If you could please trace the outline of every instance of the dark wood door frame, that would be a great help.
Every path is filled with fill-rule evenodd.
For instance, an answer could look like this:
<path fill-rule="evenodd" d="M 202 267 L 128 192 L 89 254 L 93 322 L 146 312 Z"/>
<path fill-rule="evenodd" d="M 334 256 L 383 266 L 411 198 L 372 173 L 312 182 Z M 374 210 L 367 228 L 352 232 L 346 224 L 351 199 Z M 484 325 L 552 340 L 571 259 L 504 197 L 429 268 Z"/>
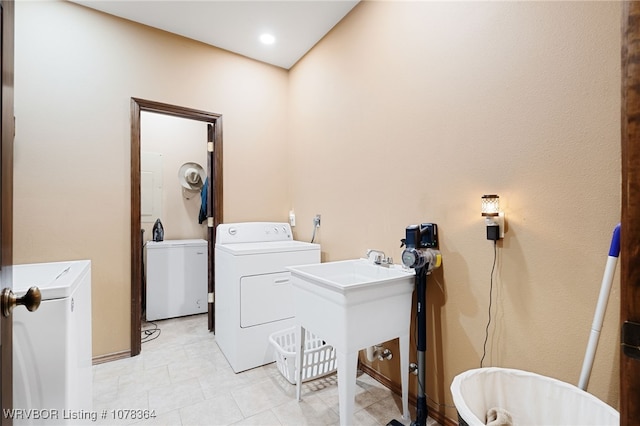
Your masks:
<path fill-rule="evenodd" d="M 12 269 L 13 259 L 12 255 L 13 235 L 13 166 L 14 118 L 14 2 L 3 0 L 0 4 L 1 41 L 1 120 L 0 135 L 1 139 L 0 158 L 0 209 L 1 213 L 0 232 L 0 288 L 12 287 Z M 1 384 L 0 393 L 1 409 L 13 409 L 12 382 L 12 336 L 13 322 L 11 314 L 8 318 L 0 318 L 0 380 Z M 0 421 L 3 426 L 12 424 L 11 417 L 3 415 Z"/>
<path fill-rule="evenodd" d="M 208 234 L 208 287 L 209 293 L 214 294 L 215 290 L 215 274 L 214 249 L 216 226 L 222 222 L 222 190 L 223 186 L 222 163 L 222 115 L 203 111 L 136 98 L 131 98 L 131 356 L 138 355 L 141 351 L 141 327 L 142 267 L 141 206 L 141 184 L 140 155 L 141 143 L 140 112 L 144 111 L 158 113 L 176 117 L 200 121 L 207 123 L 207 135 L 208 155 L 207 174 L 209 178 L 209 187 L 207 196 Z M 215 331 L 213 299 L 209 299 L 208 327 L 210 331 Z"/>
<path fill-rule="evenodd" d="M 640 2 L 623 2 L 621 59 L 622 59 L 621 163 L 622 167 L 621 232 L 621 291 L 620 320 L 621 326 L 626 322 L 640 324 Z M 639 350 L 628 347 L 622 338 L 620 354 L 620 425 L 625 426 L 637 425 L 640 418 L 640 367 Z M 633 345 L 637 347 L 638 334 Z"/>

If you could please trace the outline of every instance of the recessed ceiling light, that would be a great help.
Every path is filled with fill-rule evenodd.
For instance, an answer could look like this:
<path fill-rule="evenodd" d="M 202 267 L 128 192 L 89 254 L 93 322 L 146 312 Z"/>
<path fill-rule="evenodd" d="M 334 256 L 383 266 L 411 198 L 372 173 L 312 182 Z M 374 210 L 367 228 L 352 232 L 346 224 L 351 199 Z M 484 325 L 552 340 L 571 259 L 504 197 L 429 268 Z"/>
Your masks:
<path fill-rule="evenodd" d="M 260 35 L 260 41 L 264 44 L 274 44 L 275 42 L 275 37 L 272 35 L 267 33 L 263 33 L 265 34 Z"/>

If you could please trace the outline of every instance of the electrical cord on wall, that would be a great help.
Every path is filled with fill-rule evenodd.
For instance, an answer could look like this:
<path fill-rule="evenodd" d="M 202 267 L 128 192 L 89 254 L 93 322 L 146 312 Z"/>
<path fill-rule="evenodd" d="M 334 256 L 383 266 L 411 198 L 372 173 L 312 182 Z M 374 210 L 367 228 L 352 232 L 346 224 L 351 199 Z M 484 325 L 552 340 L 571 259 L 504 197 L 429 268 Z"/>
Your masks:
<path fill-rule="evenodd" d="M 310 242 L 313 243 L 314 243 L 317 229 L 320 227 L 320 215 L 316 215 L 313 220 L 314 225 L 312 237 Z"/>
<path fill-rule="evenodd" d="M 493 285 L 493 279 L 496 262 L 497 256 L 497 241 L 494 240 L 494 256 L 493 263 L 490 276 L 490 292 L 489 297 L 490 295 L 488 314 L 488 320 L 485 331 L 485 338 L 483 346 L 483 355 L 480 361 L 480 368 L 482 368 L 484 359 L 486 355 L 486 346 L 488 341 L 489 329 L 491 322 L 492 295 Z"/>

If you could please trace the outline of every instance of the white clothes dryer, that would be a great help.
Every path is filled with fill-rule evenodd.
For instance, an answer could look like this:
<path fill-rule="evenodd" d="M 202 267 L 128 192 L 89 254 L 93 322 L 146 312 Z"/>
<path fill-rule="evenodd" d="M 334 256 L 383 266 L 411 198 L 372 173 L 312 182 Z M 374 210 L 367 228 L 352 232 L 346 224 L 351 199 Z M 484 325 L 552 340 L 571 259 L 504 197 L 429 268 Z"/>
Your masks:
<path fill-rule="evenodd" d="M 276 359 L 268 340 L 269 334 L 294 326 L 293 290 L 290 281 L 290 273 L 285 267 L 305 264 L 320 263 L 320 245 L 293 240 L 291 229 L 288 223 L 248 222 L 244 223 L 220 224 L 217 228 L 215 250 L 215 323 L 217 344 L 236 373 L 270 363 Z"/>

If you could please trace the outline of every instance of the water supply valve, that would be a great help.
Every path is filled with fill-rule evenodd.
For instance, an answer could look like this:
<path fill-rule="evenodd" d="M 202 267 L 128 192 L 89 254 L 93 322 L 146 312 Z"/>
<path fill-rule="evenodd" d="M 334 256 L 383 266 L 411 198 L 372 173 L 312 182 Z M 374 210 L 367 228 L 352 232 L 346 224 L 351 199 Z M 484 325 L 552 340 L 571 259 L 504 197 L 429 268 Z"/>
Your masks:
<path fill-rule="evenodd" d="M 409 373 L 414 375 L 417 376 L 418 374 L 418 365 L 415 363 L 410 363 L 409 368 Z"/>
<path fill-rule="evenodd" d="M 383 348 L 382 352 L 378 354 L 378 361 L 391 360 L 393 356 L 392 351 L 386 348 Z"/>

